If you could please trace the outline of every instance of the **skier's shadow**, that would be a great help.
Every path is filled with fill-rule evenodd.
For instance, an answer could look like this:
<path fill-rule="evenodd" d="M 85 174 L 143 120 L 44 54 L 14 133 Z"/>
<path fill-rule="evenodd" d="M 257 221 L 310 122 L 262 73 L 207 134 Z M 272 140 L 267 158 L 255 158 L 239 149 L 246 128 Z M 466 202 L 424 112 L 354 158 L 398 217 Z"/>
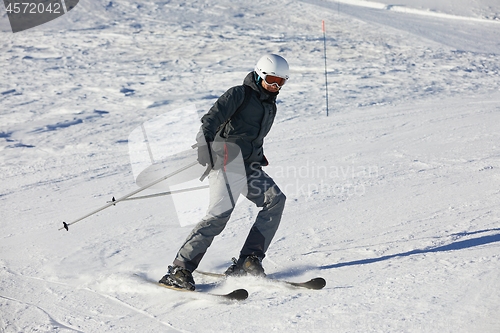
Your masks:
<path fill-rule="evenodd" d="M 306 274 L 316 270 L 326 270 L 344 267 L 370 264 L 389 260 L 400 257 L 406 257 L 423 254 L 430 253 L 444 252 L 460 250 L 498 242 L 500 242 L 500 233 L 484 236 L 469 239 L 456 241 L 446 245 L 434 247 L 429 247 L 422 249 L 418 249 L 406 252 L 383 256 L 376 258 L 363 259 L 352 261 L 333 264 L 320 266 L 305 265 L 297 267 L 291 268 L 285 271 L 268 274 L 268 277 L 275 279 L 288 279 Z M 456 240 L 465 237 L 478 234 L 490 232 L 496 232 L 500 231 L 500 227 L 495 229 L 491 229 L 451 234 L 450 236 Z M 205 288 L 210 288 L 210 286 L 205 286 Z"/>
<path fill-rule="evenodd" d="M 490 235 L 469 239 L 457 241 L 447 245 L 434 247 L 430 247 L 423 249 L 418 249 L 406 252 L 384 256 L 376 258 L 363 259 L 359 260 L 328 265 L 321 266 L 316 269 L 325 270 L 350 266 L 363 265 L 375 263 L 393 259 L 394 258 L 403 257 L 407 257 L 415 255 L 430 253 L 444 252 L 460 250 L 498 242 L 500 242 L 500 233 Z M 472 232 L 467 232 L 454 234 L 450 235 L 457 239 L 471 235 L 495 231 L 500 231 L 500 227 L 496 229 L 483 230 Z"/>

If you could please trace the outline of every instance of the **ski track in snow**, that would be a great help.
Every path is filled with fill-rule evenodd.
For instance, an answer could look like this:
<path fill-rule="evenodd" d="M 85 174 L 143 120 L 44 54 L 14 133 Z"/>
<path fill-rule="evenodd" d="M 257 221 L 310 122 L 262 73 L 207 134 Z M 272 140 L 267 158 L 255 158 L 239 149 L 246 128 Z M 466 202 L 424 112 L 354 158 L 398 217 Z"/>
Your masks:
<path fill-rule="evenodd" d="M 83 331 L 76 330 L 57 321 L 48 313 L 42 308 L 36 305 L 24 302 L 16 299 L 3 296 L 0 296 L 0 298 L 10 301 L 19 303 L 28 307 L 33 307 L 39 310 L 45 314 L 49 319 L 49 323 L 45 325 L 35 324 L 39 327 L 34 327 L 34 325 L 30 325 L 29 327 L 16 327 L 15 322 L 6 322 L 4 318 L 2 327 L 7 327 L 10 329 L 14 329 L 18 331 L 39 330 L 48 331 L 52 329 L 59 329 L 68 330 L 76 332 L 81 332 Z"/>
<path fill-rule="evenodd" d="M 221 0 L 130 2 L 96 1 L 81 3 L 66 16 L 26 32 L 10 34 L 4 11 L 0 20 L 0 152 L 0 203 L 3 221 L 0 227 L 0 332 L 200 332 L 275 331 L 300 332 L 496 332 L 500 326 L 499 260 L 500 132 L 500 52 L 497 3 L 482 0 L 471 7 L 458 0 L 451 10 L 445 1 L 379 2 L 301 0 L 270 3 Z M 200 294 L 190 296 L 143 282 L 159 280 L 191 227 L 181 227 L 172 215 L 173 203 L 166 197 L 121 203 L 73 226 L 69 232 L 57 230 L 62 223 L 86 214 L 111 199 L 136 189 L 128 154 L 127 137 L 138 125 L 167 112 L 175 125 L 183 115 L 178 108 L 193 103 L 200 117 L 226 88 L 239 84 L 263 52 L 281 52 L 291 63 L 291 78 L 280 95 L 276 123 L 266 142 L 266 155 L 272 164 L 265 170 L 274 177 L 288 198 L 283 222 L 263 264 L 272 277 L 300 281 L 317 276 L 326 277 L 327 285 L 323 291 L 300 290 L 253 279 L 230 279 L 220 285 L 208 277 L 194 276 L 201 289 L 222 293 L 245 286 L 251 295 L 245 302 L 218 301 Z M 214 242 L 199 269 L 222 272 L 237 253 L 258 210 L 245 202 L 239 205 L 225 231 Z M 325 118 L 322 20 L 326 20 L 330 117 Z M 177 145 L 183 141 L 188 149 L 196 133 L 166 134 Z"/>

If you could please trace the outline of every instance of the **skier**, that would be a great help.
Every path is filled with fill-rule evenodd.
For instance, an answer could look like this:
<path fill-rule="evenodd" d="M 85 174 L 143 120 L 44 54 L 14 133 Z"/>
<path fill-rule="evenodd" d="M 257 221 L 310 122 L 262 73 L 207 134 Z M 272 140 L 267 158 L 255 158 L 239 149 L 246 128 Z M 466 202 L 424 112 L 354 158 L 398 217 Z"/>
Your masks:
<path fill-rule="evenodd" d="M 257 63 L 254 70 L 247 75 L 242 85 L 230 88 L 218 99 L 206 115 L 201 118 L 202 126 L 197 136 L 198 162 L 207 168 L 210 190 L 210 203 L 206 216 L 195 226 L 178 252 L 172 266 L 168 266 L 168 272 L 159 282 L 172 287 L 191 290 L 196 289 L 192 273 L 197 267 L 215 237 L 223 231 L 230 217 L 237 199 L 240 193 L 244 195 L 257 206 L 262 208 L 257 217 L 240 252 L 239 259 L 233 258 L 233 264 L 224 272 L 228 276 L 239 276 L 248 274 L 256 276 L 265 276 L 262 261 L 280 222 L 286 198 L 270 176 L 261 169 L 268 164 L 263 152 L 263 140 L 270 130 L 276 114 L 276 98 L 280 90 L 289 78 L 289 65 L 283 57 L 275 54 L 270 54 L 262 57 Z M 226 167 L 239 153 L 243 158 L 243 172 L 229 172 Z M 239 149 L 236 153 L 232 148 L 231 143 Z"/>

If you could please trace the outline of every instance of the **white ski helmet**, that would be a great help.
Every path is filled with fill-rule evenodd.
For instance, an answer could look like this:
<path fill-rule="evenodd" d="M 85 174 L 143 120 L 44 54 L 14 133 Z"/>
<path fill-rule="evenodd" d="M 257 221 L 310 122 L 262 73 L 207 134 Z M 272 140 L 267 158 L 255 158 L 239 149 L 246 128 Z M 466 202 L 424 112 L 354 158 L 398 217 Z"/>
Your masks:
<path fill-rule="evenodd" d="M 255 67 L 255 71 L 259 76 L 260 78 L 265 79 L 266 75 L 271 75 L 279 77 L 288 80 L 289 76 L 289 66 L 287 61 L 282 57 L 278 55 L 274 54 L 269 54 L 260 58 Z"/>

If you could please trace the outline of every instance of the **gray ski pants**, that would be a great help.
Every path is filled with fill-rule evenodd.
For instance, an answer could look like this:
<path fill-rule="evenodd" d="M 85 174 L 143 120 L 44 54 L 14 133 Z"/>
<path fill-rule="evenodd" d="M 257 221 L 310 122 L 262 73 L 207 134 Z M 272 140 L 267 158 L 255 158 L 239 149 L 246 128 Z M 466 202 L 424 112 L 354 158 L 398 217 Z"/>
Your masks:
<path fill-rule="evenodd" d="M 195 270 L 215 237 L 223 231 L 229 219 L 240 194 L 244 195 L 258 207 L 262 207 L 256 219 L 240 252 L 240 256 L 254 255 L 263 258 L 279 226 L 286 199 L 285 195 L 281 191 L 270 176 L 265 173 L 260 167 L 251 171 L 250 175 L 227 172 L 220 170 L 212 170 L 209 175 L 210 195 L 210 203 L 206 216 L 195 226 L 178 252 L 173 264 L 186 268 L 191 271 Z"/>

